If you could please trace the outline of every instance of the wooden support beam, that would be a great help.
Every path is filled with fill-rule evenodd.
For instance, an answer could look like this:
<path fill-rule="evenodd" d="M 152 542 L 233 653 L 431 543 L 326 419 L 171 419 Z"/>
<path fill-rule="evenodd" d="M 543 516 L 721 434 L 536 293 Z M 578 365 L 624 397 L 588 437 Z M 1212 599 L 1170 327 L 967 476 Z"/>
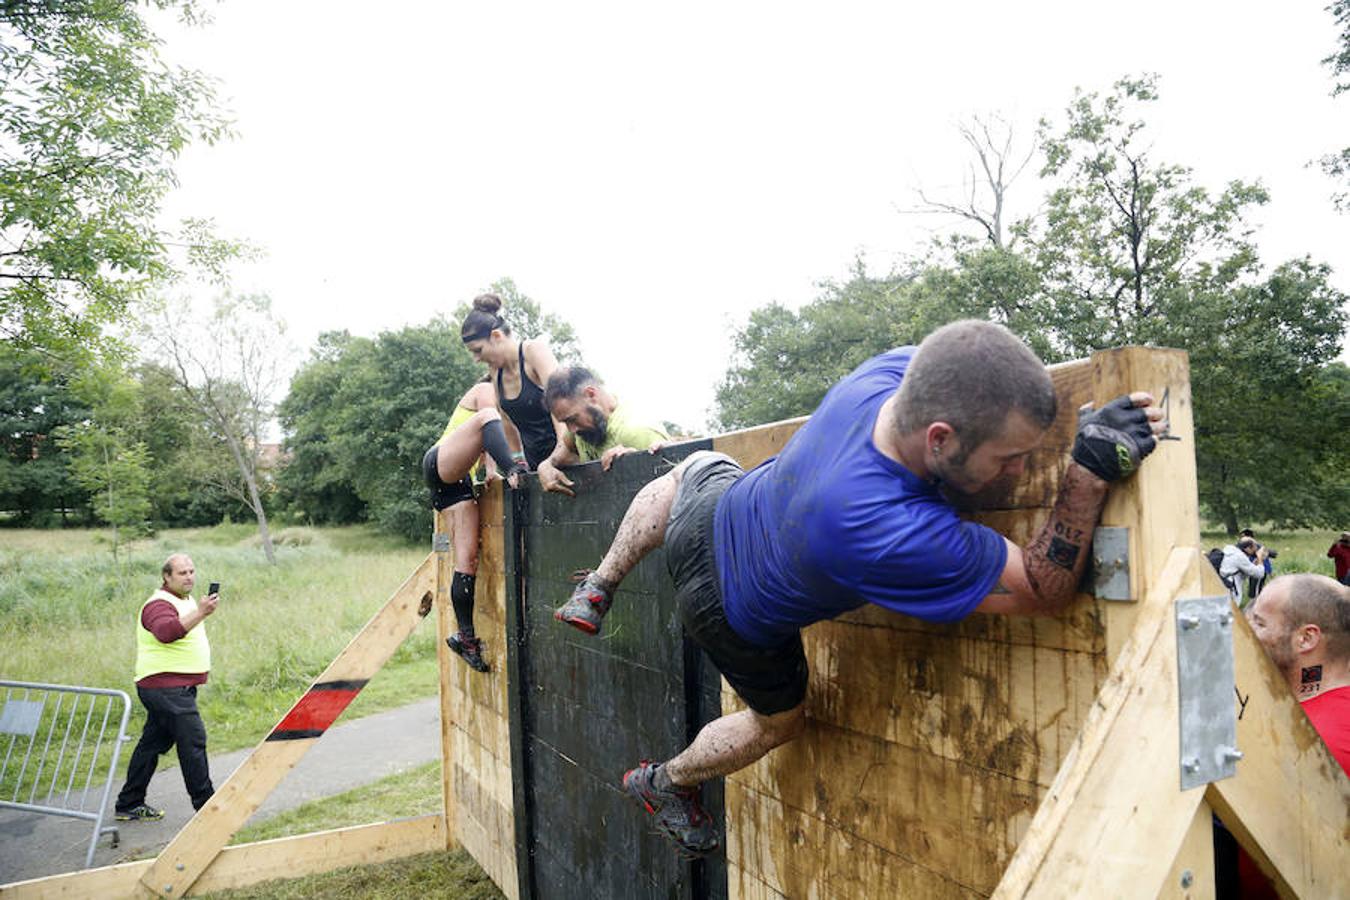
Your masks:
<path fill-rule="evenodd" d="M 1202 801 L 1197 807 L 1190 826 L 1169 872 L 1165 877 L 1158 897 L 1168 900 L 1216 900 L 1216 887 L 1214 873 L 1214 836 L 1213 813 L 1210 806 Z"/>
<path fill-rule="evenodd" d="M 439 813 L 413 818 L 363 825 L 223 848 L 188 892 L 188 896 L 244 887 L 275 879 L 298 877 L 331 870 L 340 866 L 369 865 L 444 848 L 443 822 Z M 136 896 L 141 879 L 155 861 L 145 860 L 0 885 L 0 900 L 111 900 Z"/>
<path fill-rule="evenodd" d="M 1234 629 L 1235 675 L 1239 711 L 1237 738 L 1244 757 L 1237 765 L 1237 776 L 1210 784 L 1206 796 L 1224 823 L 1285 896 L 1313 898 L 1350 897 L 1350 783 L 1244 619 L 1239 617 Z"/>
<path fill-rule="evenodd" d="M 1203 559 L 1196 548 L 1177 548 L 1169 558 L 1158 580 L 1146 586 L 1134 633 L 1125 644 L 1084 725 L 993 895 L 997 898 L 1092 896 L 1104 884 L 1125 896 L 1156 897 L 1192 823 L 1204 789 L 1179 790 L 1177 668 L 1172 606 L 1177 597 L 1197 595 Z"/>
<path fill-rule="evenodd" d="M 1136 590 L 1135 602 L 1104 602 L 1107 663 L 1113 665 L 1132 630 L 1139 611 L 1140 587 L 1156 579 L 1174 547 L 1198 547 L 1199 533 L 1198 495 L 1188 357 L 1184 351 L 1131 347 L 1095 353 L 1092 358 L 1092 399 L 1098 407 L 1132 390 L 1148 390 L 1160 405 L 1165 398 L 1172 440 L 1161 440 L 1136 475 L 1112 487 L 1100 524 L 1129 529 L 1131 582 Z"/>
<path fill-rule="evenodd" d="M 362 688 L 420 623 L 423 600 L 435 587 L 435 555 L 431 553 L 329 665 L 265 740 L 253 751 L 161 853 L 139 881 L 142 896 L 180 897 L 185 894 L 235 833 Z"/>

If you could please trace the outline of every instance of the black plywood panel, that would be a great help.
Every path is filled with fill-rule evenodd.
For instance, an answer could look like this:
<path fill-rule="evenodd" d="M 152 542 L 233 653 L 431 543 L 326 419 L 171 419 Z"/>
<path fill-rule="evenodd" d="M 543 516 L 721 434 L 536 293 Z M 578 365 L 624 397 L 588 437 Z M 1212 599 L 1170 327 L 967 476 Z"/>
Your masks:
<path fill-rule="evenodd" d="M 680 860 L 672 845 L 653 831 L 649 817 L 621 791 L 621 774 L 642 759 L 664 759 L 683 749 L 701 724 L 718 714 L 720 685 L 715 668 L 683 637 L 662 549 L 651 553 L 621 585 L 600 637 L 588 636 L 553 620 L 553 610 L 571 594 L 573 570 L 598 566 L 631 500 L 643 486 L 695 450 L 711 447 L 701 440 L 671 448 L 658 456 L 634 454 L 620 458 L 607 474 L 595 463 L 567 470 L 578 491 L 575 498 L 540 492 L 533 478 L 514 494 L 507 520 L 508 627 L 515 639 L 509 653 L 512 694 L 512 740 L 516 782 L 517 852 L 521 898 L 725 898 L 725 859 L 720 855 L 694 864 Z M 704 787 L 704 801 L 720 825 L 724 822 L 721 782 Z"/>

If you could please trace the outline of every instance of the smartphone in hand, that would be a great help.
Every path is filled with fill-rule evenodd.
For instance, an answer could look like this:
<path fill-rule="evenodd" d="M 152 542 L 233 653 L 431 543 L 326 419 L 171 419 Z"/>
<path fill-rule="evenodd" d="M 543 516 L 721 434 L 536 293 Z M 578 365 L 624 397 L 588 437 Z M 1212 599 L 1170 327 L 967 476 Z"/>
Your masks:
<path fill-rule="evenodd" d="M 208 595 L 218 594 L 221 586 L 219 582 L 210 582 L 208 589 Z"/>

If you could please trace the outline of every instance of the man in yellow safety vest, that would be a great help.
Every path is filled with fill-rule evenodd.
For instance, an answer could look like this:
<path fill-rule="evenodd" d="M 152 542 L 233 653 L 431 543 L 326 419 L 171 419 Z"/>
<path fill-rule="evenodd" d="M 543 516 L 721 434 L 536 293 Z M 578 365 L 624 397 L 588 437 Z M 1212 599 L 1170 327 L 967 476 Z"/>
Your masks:
<path fill-rule="evenodd" d="M 154 773 L 159 755 L 176 745 L 183 778 L 194 808 L 199 810 L 214 793 L 206 750 L 206 731 L 196 704 L 197 686 L 206 682 L 210 671 L 210 648 L 203 620 L 217 609 L 219 597 L 214 591 L 199 602 L 190 595 L 195 583 L 195 567 L 190 557 L 181 553 L 170 556 L 162 567 L 163 585 L 144 602 L 139 612 L 136 636 L 135 682 L 138 696 L 147 713 L 147 722 L 129 763 L 128 776 L 115 804 L 116 820 L 127 821 L 162 818 L 163 812 L 145 803 L 146 791 Z"/>

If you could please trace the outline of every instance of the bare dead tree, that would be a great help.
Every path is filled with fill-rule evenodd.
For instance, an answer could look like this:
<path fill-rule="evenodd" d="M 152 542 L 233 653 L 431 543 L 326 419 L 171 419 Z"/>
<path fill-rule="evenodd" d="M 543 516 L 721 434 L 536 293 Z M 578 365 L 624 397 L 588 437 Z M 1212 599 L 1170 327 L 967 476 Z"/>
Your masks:
<path fill-rule="evenodd" d="M 1005 206 L 1008 189 L 1035 157 L 1037 147 L 1035 143 L 1024 153 L 1017 150 L 1014 127 L 999 115 L 973 117 L 957 125 L 958 133 L 974 155 L 963 179 L 963 199 L 958 202 L 932 198 L 921 187 L 917 192 L 921 206 L 905 212 L 952 215 L 978 226 L 992 246 L 1003 250 L 1007 245 L 1005 234 Z"/>
<path fill-rule="evenodd" d="M 269 563 L 276 562 L 260 487 L 264 430 L 272 415 L 273 401 L 281 382 L 281 362 L 285 349 L 284 324 L 271 315 L 270 300 L 263 295 L 226 296 L 217 299 L 211 315 L 197 318 L 190 303 L 166 304 L 159 314 L 159 326 L 152 342 L 180 388 L 186 393 L 196 411 L 225 444 L 237 470 L 237 478 L 221 478 L 219 472 L 207 477 L 212 484 L 249 506 L 256 516 L 263 551 Z"/>

